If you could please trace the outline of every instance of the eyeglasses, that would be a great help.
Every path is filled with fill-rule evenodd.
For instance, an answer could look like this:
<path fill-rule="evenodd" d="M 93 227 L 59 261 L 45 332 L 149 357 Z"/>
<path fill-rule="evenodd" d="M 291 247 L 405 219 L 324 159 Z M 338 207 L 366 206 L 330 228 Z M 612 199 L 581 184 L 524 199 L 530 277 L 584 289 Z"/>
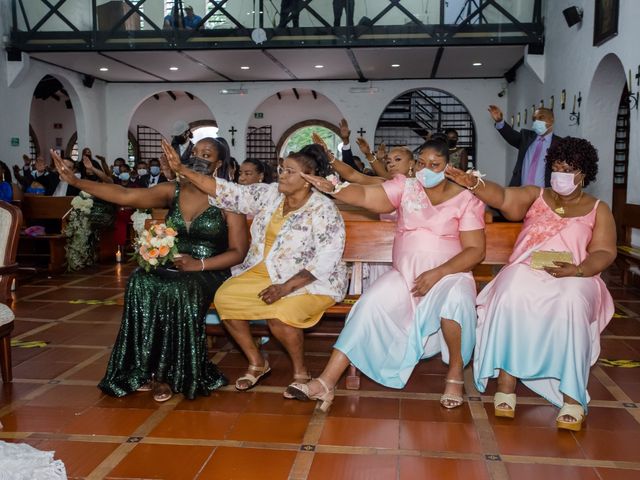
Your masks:
<path fill-rule="evenodd" d="M 290 169 L 292 168 L 279 166 L 277 168 L 277 172 L 280 177 L 284 174 L 289 175 L 299 174 L 300 172 L 296 170 Z"/>

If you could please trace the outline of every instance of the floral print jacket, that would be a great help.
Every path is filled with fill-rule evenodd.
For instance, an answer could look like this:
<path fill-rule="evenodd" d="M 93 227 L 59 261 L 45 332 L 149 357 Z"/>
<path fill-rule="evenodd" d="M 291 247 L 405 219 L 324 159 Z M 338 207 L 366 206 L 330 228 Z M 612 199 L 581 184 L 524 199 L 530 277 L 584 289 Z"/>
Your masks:
<path fill-rule="evenodd" d="M 278 192 L 278 183 L 268 184 L 261 183 L 244 186 L 217 178 L 216 196 L 209 196 L 209 204 L 232 212 L 254 216 L 251 228 L 251 244 L 243 263 L 234 269 L 234 275 L 238 275 L 252 268 L 264 260 L 272 282 L 276 284 L 282 283 L 306 268 L 316 279 L 304 288 L 296 291 L 290 295 L 297 295 L 307 293 L 330 296 L 338 302 L 344 298 L 347 288 L 347 270 L 342 258 L 345 242 L 345 229 L 343 219 L 333 201 L 315 190 L 302 207 L 287 216 L 266 259 L 264 253 L 266 231 L 272 216 L 284 199 L 284 195 Z"/>

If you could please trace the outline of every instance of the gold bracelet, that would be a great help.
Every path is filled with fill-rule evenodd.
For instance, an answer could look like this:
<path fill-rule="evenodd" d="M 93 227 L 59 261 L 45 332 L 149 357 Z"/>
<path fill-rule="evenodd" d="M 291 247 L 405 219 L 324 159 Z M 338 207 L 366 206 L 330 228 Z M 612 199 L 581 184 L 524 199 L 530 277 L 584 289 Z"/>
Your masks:
<path fill-rule="evenodd" d="M 327 162 L 331 165 L 335 163 L 336 159 L 334 154 L 333 153 L 329 153 L 328 158 L 329 156 L 329 162 Z"/>
<path fill-rule="evenodd" d="M 372 159 L 368 161 L 372 164 L 376 162 L 377 160 L 378 162 L 377 156 L 374 154 L 372 154 Z"/>

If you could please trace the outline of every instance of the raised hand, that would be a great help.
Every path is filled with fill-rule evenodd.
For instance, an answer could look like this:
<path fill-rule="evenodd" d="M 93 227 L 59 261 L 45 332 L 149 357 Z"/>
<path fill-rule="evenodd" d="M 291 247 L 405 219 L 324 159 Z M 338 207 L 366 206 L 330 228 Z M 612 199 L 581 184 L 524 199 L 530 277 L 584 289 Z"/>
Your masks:
<path fill-rule="evenodd" d="M 78 180 L 75 176 L 73 171 L 65 165 L 62 159 L 55 150 L 51 149 L 50 154 L 60 178 L 62 180 L 73 186 L 73 185 L 77 184 Z"/>
<path fill-rule="evenodd" d="M 500 108 L 495 105 L 489 105 L 488 110 L 495 123 L 501 122 L 503 119 L 503 113 Z"/>
<path fill-rule="evenodd" d="M 329 193 L 334 192 L 335 186 L 332 182 L 327 179 L 323 177 L 312 175 L 306 174 L 301 172 L 300 174 L 303 179 L 308 182 L 314 187 L 320 191 L 325 193 Z"/>
<path fill-rule="evenodd" d="M 356 142 L 358 146 L 361 151 L 365 156 L 369 156 L 371 153 L 371 149 L 367 141 L 362 137 L 357 137 Z"/>
<path fill-rule="evenodd" d="M 340 120 L 339 124 L 339 128 L 340 136 L 343 141 L 343 143 L 347 144 L 349 142 L 349 138 L 351 133 L 347 122 L 344 118 Z"/>
<path fill-rule="evenodd" d="M 326 143 L 318 133 L 314 132 L 312 134 L 312 142 L 322 147 L 327 154 L 330 152 Z"/>
<path fill-rule="evenodd" d="M 87 156 L 83 156 L 82 159 L 83 164 L 88 172 L 93 172 L 95 169 L 89 157 Z"/>
<path fill-rule="evenodd" d="M 387 153 L 386 147 L 384 143 L 380 143 L 377 148 L 376 155 L 377 159 L 381 161 L 386 157 Z"/>
<path fill-rule="evenodd" d="M 445 177 L 463 187 L 468 188 L 473 187 L 478 183 L 478 178 L 471 173 L 467 173 L 457 168 L 450 165 L 447 165 L 444 172 L 445 173 Z"/>
<path fill-rule="evenodd" d="M 185 167 L 182 163 L 177 153 L 173 147 L 164 139 L 162 139 L 161 144 L 162 149 L 167 161 L 169 166 L 172 170 L 178 174 L 180 174 L 184 171 Z"/>

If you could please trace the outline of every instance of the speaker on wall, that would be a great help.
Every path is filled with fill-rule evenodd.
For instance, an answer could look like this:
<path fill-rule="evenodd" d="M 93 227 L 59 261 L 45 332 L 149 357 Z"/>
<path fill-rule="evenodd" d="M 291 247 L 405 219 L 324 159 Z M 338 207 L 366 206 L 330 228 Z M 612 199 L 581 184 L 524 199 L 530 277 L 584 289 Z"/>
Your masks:
<path fill-rule="evenodd" d="M 563 14 L 565 18 L 567 24 L 569 28 L 581 22 L 583 17 L 583 10 L 575 6 L 571 6 L 563 10 Z"/>
<path fill-rule="evenodd" d="M 85 74 L 82 81 L 83 85 L 88 88 L 92 88 L 95 79 L 93 76 L 86 74 Z"/>
<path fill-rule="evenodd" d="M 8 48 L 7 49 L 7 60 L 11 62 L 12 61 L 18 61 L 18 62 L 22 60 L 22 52 L 18 49 L 14 47 L 10 47 Z"/>

